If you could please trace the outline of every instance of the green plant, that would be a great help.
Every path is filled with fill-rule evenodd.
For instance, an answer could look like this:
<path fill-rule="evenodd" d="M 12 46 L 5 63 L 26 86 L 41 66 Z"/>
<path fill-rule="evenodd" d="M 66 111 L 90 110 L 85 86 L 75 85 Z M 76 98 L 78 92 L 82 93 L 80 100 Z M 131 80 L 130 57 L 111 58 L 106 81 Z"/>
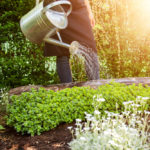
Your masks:
<path fill-rule="evenodd" d="M 137 100 L 137 96 L 150 97 L 150 87 L 143 87 L 142 85 L 136 86 L 135 85 L 127 86 L 123 84 L 115 83 L 105 85 L 101 86 L 97 89 L 92 89 L 89 87 L 79 87 L 67 88 L 63 90 L 55 92 L 53 91 L 47 91 L 41 88 L 37 91 L 33 89 L 31 92 L 27 92 L 23 93 L 19 96 L 15 96 L 15 95 L 10 98 L 11 102 L 7 108 L 8 115 L 7 120 L 7 124 L 14 127 L 18 131 L 16 132 L 28 133 L 32 135 L 39 134 L 44 131 L 48 131 L 63 122 L 72 122 L 76 119 L 79 118 L 83 120 L 85 116 L 84 112 L 90 113 L 92 114 L 94 110 L 93 104 L 93 99 L 97 99 L 102 102 L 101 96 L 105 98 L 105 101 L 101 104 L 97 103 L 96 108 L 100 111 L 102 115 L 105 115 L 105 111 L 109 111 L 114 112 L 121 113 L 125 108 L 123 104 L 124 101 L 130 101 L 131 99 L 136 102 Z M 146 110 L 150 110 L 150 103 L 148 98 L 143 101 L 142 98 L 140 102 L 144 104 L 144 106 L 138 109 L 142 111 Z"/>
<path fill-rule="evenodd" d="M 21 17 L 34 7 L 35 3 L 35 1 L 23 0 L 25 1 L 19 0 L 14 1 L 6 0 L 1 0 L 0 3 L 0 8 L 1 12 L 0 19 L 0 70 L 0 88 L 8 87 L 9 88 L 13 88 L 19 86 L 31 84 L 43 84 L 41 85 L 47 84 L 58 83 L 58 78 L 56 74 L 55 59 L 56 58 L 45 58 L 43 55 L 43 47 L 41 44 L 40 46 L 33 44 L 27 40 L 20 30 L 20 26 L 19 24 Z M 53 69 L 49 70 L 49 64 L 53 64 Z"/>
<path fill-rule="evenodd" d="M 4 130 L 5 129 L 1 124 L 0 126 L 0 130 Z"/>
<path fill-rule="evenodd" d="M 22 33 L 19 32 L 10 37 L 10 41 L 1 44 L 2 48 L 0 62 L 0 78 L 1 76 L 0 86 L 5 87 L 9 87 L 13 88 L 19 86 L 31 84 L 49 84 L 57 81 L 56 77 L 55 79 L 56 69 L 49 71 L 49 66 L 45 66 L 45 63 L 54 61 L 55 60 L 49 61 L 50 60 L 48 58 L 44 58 L 43 53 L 43 51 L 37 46 L 32 44 L 27 40 L 23 37 Z"/>
<path fill-rule="evenodd" d="M 76 88 L 76 87 L 72 89 L 66 89 L 59 92 L 49 91 L 43 90 L 45 89 L 40 89 L 37 91 L 32 89 L 32 92 L 26 93 L 22 93 L 22 95 L 20 96 L 13 96 L 11 99 L 11 103 L 8 107 L 7 109 L 8 111 L 8 115 L 7 124 L 13 126 L 18 132 L 27 133 L 32 134 L 30 135 L 39 134 L 44 131 L 47 131 L 55 127 L 62 122 L 72 122 L 74 119 L 79 118 L 83 119 L 84 117 L 84 113 L 85 111 L 90 112 L 93 108 L 91 104 L 92 98 L 92 92 L 95 92 L 89 88 Z"/>

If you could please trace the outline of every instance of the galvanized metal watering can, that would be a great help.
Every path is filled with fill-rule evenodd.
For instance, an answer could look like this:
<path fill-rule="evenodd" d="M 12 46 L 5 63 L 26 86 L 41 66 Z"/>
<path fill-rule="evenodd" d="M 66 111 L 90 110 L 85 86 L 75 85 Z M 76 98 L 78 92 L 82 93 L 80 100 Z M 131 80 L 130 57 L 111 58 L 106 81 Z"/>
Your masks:
<path fill-rule="evenodd" d="M 24 16 L 21 18 L 20 22 L 20 26 L 23 33 L 27 38 L 29 40 L 33 43 L 37 44 L 41 44 L 43 41 L 52 44 L 63 47 L 67 48 L 71 51 L 76 48 L 76 47 L 78 44 L 79 43 L 75 41 L 70 44 L 65 43 L 63 42 L 59 33 L 59 30 L 67 28 L 68 22 L 67 16 L 71 13 L 72 9 L 72 6 L 70 2 L 66 0 L 62 0 L 60 1 L 56 1 L 51 3 L 44 7 L 43 4 L 44 3 L 43 1 L 39 3 L 29 12 Z M 63 7 L 60 6 L 62 5 L 68 5 L 69 7 L 68 11 L 66 12 L 64 11 Z M 59 40 L 57 40 L 50 37 L 57 33 Z M 57 11 L 57 7 L 58 9 L 59 7 L 59 11 Z M 56 9 L 51 9 L 55 7 Z"/>

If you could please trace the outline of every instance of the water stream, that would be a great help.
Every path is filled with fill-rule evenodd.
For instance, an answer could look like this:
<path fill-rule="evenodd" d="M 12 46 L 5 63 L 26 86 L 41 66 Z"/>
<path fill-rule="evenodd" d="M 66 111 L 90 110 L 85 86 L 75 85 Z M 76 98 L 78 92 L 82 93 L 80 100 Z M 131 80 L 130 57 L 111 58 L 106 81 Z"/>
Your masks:
<path fill-rule="evenodd" d="M 73 49 L 71 52 L 71 54 L 74 56 L 75 55 L 80 58 L 83 59 L 84 59 L 84 63 L 87 76 L 89 80 L 98 80 L 99 78 L 100 73 L 99 70 L 99 64 L 97 55 L 92 49 L 92 48 L 82 45 L 78 43 L 78 46 L 74 48 Z"/>

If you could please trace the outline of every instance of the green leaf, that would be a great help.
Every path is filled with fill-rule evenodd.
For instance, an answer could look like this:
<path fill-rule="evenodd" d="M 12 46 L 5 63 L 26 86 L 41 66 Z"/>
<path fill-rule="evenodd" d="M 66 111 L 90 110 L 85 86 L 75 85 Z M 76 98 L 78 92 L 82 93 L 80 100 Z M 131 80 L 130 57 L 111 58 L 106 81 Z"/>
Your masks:
<path fill-rule="evenodd" d="M 0 130 L 4 130 L 5 129 L 1 124 L 0 126 Z"/>

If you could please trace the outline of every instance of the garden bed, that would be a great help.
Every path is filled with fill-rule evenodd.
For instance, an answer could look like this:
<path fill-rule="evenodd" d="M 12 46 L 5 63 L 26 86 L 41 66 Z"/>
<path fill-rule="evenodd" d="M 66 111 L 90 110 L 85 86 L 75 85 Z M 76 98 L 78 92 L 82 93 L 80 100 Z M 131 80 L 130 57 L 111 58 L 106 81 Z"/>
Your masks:
<path fill-rule="evenodd" d="M 72 140 L 72 136 L 69 130 L 68 129 L 69 126 L 75 126 L 75 123 L 63 123 L 59 124 L 56 128 L 51 129 L 51 130 L 46 132 L 42 132 L 41 135 L 29 136 L 31 135 L 21 135 L 21 133 L 17 133 L 14 129 L 9 127 L 5 125 L 5 122 L 3 118 L 5 114 L 1 114 L 0 117 L 0 124 L 4 126 L 7 129 L 3 130 L 0 130 L 0 150 L 69 150 L 69 148 L 68 143 Z M 58 92 L 57 98 L 61 98 L 59 97 L 64 96 L 67 94 L 68 97 L 71 101 L 72 103 L 72 97 L 74 102 L 76 97 L 79 92 L 81 97 L 77 97 L 76 101 L 78 101 L 84 97 L 81 96 L 85 96 L 87 95 L 83 95 L 89 90 L 88 88 L 82 89 L 74 88 L 71 87 L 77 86 L 82 87 L 89 86 L 95 89 L 99 87 L 98 86 L 106 84 L 111 82 L 113 80 L 109 79 L 111 80 L 103 80 L 79 83 L 62 84 L 58 85 L 46 86 L 43 87 L 47 90 L 52 90 L 56 91 L 61 90 L 65 88 L 71 88 L 73 89 L 68 91 L 66 90 L 59 94 Z M 113 95 L 115 91 L 117 95 L 113 97 L 116 99 L 112 99 L 110 102 L 106 99 L 106 103 L 111 103 L 115 100 L 119 101 L 123 98 L 122 101 L 127 100 L 127 97 L 123 97 L 122 97 L 121 92 L 122 94 L 126 91 L 123 86 L 117 87 L 119 85 L 115 84 L 116 88 L 114 91 L 111 91 L 113 84 L 103 89 L 101 89 L 106 98 L 110 95 L 114 96 Z M 144 85 L 150 85 L 150 78 L 126 78 L 124 79 L 115 79 L 116 82 L 121 83 L 125 83 L 126 85 L 130 85 L 134 83 L 137 85 L 140 83 Z M 9 94 L 12 95 L 19 95 L 23 92 L 28 92 L 32 88 L 38 89 L 44 86 L 23 86 L 25 87 L 20 87 L 10 90 Z M 133 85 L 130 89 L 127 89 L 129 96 L 131 96 L 129 91 L 133 92 L 131 89 L 133 88 L 134 91 L 135 87 Z M 110 93 L 105 92 L 106 89 L 109 90 Z M 138 93 L 136 94 L 141 94 L 140 90 Z M 111 108 L 116 106 L 111 105 Z M 150 115 L 148 120 L 149 122 L 150 120 Z M 91 99 L 88 95 L 87 98 Z M 86 102 L 88 99 L 83 100 Z M 73 98 L 73 95 L 71 94 L 75 94 Z M 138 89 L 141 90 L 141 87 Z M 142 93 L 146 93 L 146 91 Z M 69 107 L 68 103 L 66 103 Z M 83 106 L 85 105 L 83 102 Z M 62 100 L 66 101 L 65 99 Z M 119 90 L 121 91 L 116 91 Z M 46 90 L 45 93 L 46 95 Z M 34 93 L 37 94 L 39 93 Z"/>
<path fill-rule="evenodd" d="M 32 137 L 28 135 L 24 135 L 18 134 L 13 128 L 9 128 L 9 126 L 5 131 L 1 132 L 0 133 L 0 150 L 70 150 L 68 144 L 72 139 L 72 136 L 69 130 L 68 129 L 69 126 L 74 126 L 75 123 L 70 123 L 72 124 L 62 124 L 55 128 L 47 132 L 42 133 L 41 135 Z M 149 117 L 149 122 L 150 120 L 150 115 Z"/>

